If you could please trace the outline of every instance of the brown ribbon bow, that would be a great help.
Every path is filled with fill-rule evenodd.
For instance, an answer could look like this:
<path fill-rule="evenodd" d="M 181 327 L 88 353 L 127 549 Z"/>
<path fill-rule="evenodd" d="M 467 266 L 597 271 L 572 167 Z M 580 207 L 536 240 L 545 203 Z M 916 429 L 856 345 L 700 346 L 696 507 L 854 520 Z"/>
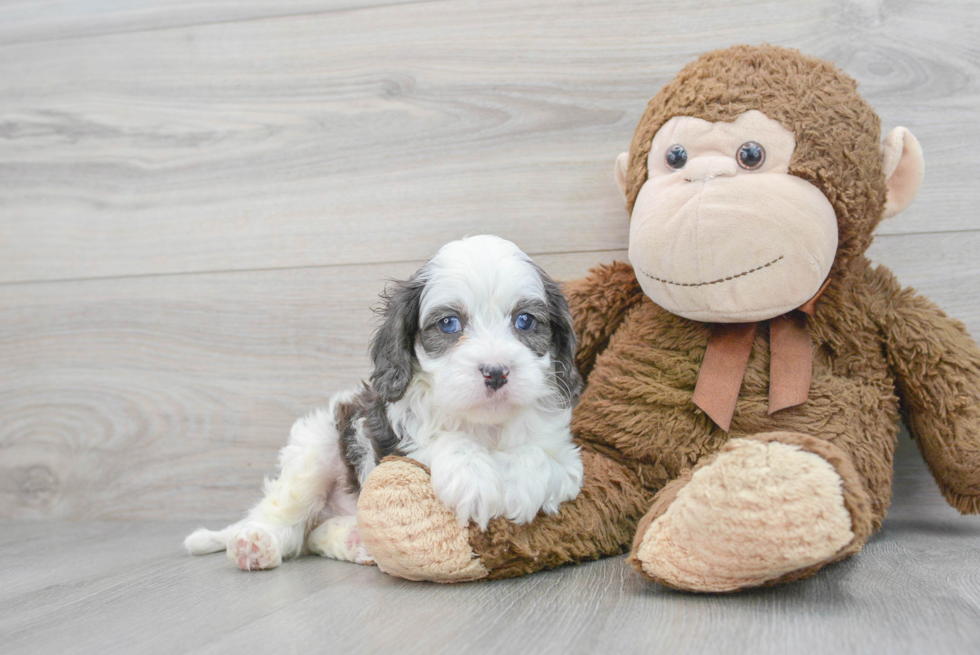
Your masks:
<path fill-rule="evenodd" d="M 746 323 L 717 323 L 713 325 L 692 399 L 723 431 L 729 430 L 757 328 L 758 322 Z M 769 414 L 802 404 L 808 399 L 812 373 L 812 346 L 806 318 L 813 315 L 817 301 L 829 284 L 829 278 L 813 297 L 798 309 L 770 320 L 770 357 Z"/>

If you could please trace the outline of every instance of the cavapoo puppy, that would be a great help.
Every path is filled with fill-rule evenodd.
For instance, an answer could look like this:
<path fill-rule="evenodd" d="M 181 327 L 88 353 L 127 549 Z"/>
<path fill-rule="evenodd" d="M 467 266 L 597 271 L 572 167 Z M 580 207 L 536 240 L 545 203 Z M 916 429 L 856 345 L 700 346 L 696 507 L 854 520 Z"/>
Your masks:
<path fill-rule="evenodd" d="M 219 531 L 198 529 L 183 542 L 193 555 L 227 550 L 230 559 L 244 570 L 275 568 L 286 558 L 309 552 L 360 563 L 371 562 L 357 535 L 355 512 L 360 485 L 385 455 L 405 455 L 430 467 L 434 492 L 464 525 L 472 520 L 482 528 L 497 515 L 519 523 L 530 522 L 539 512 L 556 513 L 561 502 L 575 498 L 581 488 L 583 471 L 578 448 L 573 444 L 569 427 L 572 407 L 582 386 L 573 362 L 575 342 L 568 306 L 557 284 L 514 244 L 494 236 L 475 236 L 447 244 L 407 281 L 395 283 L 383 296 L 382 322 L 370 347 L 374 368 L 368 385 L 334 396 L 327 406 L 296 422 L 279 459 L 279 477 L 265 482 L 263 499 L 239 522 Z"/>

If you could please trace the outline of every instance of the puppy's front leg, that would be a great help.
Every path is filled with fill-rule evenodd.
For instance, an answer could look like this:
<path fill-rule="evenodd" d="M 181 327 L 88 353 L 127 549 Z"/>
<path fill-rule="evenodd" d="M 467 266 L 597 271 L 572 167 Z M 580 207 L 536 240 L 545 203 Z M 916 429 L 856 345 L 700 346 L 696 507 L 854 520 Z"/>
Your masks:
<path fill-rule="evenodd" d="M 488 450 L 467 435 L 456 433 L 443 433 L 434 438 L 426 448 L 412 454 L 412 457 L 428 465 L 431 470 L 432 487 L 436 495 L 444 504 L 455 512 L 460 525 L 466 526 L 472 519 L 483 531 L 492 517 L 499 516 L 502 496 L 502 481 L 498 470 Z"/>
<path fill-rule="evenodd" d="M 584 470 L 580 448 L 569 440 L 562 443 L 552 448 L 546 448 L 545 451 L 548 455 L 551 472 L 550 482 L 547 496 L 542 508 L 545 513 L 550 515 L 558 513 L 560 503 L 571 501 L 578 497 L 584 483 Z"/>

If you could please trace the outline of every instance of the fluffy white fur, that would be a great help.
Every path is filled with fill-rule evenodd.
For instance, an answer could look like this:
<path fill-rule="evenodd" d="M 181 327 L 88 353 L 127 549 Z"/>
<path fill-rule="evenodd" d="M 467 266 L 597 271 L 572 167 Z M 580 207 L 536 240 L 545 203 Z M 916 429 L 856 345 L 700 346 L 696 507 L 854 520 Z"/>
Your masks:
<path fill-rule="evenodd" d="M 539 512 L 556 513 L 560 503 L 576 497 L 582 485 L 582 464 L 569 430 L 573 392 L 555 371 L 556 365 L 571 366 L 553 361 L 554 349 L 539 356 L 516 337 L 513 312 L 521 301 L 551 302 L 540 270 L 513 243 L 491 236 L 478 236 L 446 244 L 414 277 L 423 284 L 418 302 L 418 324 L 424 325 L 447 306 L 463 307 L 467 318 L 462 337 L 444 353 L 430 356 L 416 337 L 407 345 L 415 349 L 410 381 L 399 399 L 384 404 L 387 419 L 398 440 L 397 450 L 429 466 L 435 493 L 457 516 L 462 525 L 474 521 L 483 530 L 491 518 L 502 516 L 519 523 L 530 522 Z M 284 559 L 307 551 L 347 561 L 372 562 L 358 539 L 355 516 L 357 495 L 346 488 L 347 468 L 335 412 L 338 403 L 353 402 L 358 390 L 336 395 L 328 407 L 297 421 L 279 458 L 279 477 L 265 482 L 265 496 L 243 520 L 220 531 L 196 530 L 183 543 L 193 555 L 227 550 L 229 557 L 244 570 L 275 568 Z M 353 423 L 353 438 L 347 441 L 346 456 L 362 483 L 377 463 L 376 447 L 362 417 Z M 495 390 L 488 387 L 481 366 L 502 365 L 508 368 L 507 383 Z"/>
<path fill-rule="evenodd" d="M 240 521 L 216 532 L 201 528 L 185 538 L 184 545 L 191 554 L 199 555 L 227 550 L 228 557 L 244 570 L 274 569 L 285 559 L 309 552 L 360 563 L 373 563 L 360 543 L 353 518 L 356 512 L 357 496 L 344 488 L 345 465 L 339 450 L 339 437 L 334 419 L 336 403 L 352 398 L 353 391 L 333 396 L 327 408 L 317 410 L 293 424 L 288 443 L 280 452 L 277 479 L 265 479 L 262 500 Z M 346 530 L 327 532 L 322 529 L 338 517 L 349 517 Z"/>

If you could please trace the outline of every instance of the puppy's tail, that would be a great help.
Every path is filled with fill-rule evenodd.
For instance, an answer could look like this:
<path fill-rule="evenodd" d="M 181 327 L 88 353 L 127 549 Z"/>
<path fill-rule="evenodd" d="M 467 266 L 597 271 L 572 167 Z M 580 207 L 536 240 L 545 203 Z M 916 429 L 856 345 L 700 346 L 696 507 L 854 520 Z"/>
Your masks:
<path fill-rule="evenodd" d="M 185 548 L 191 555 L 201 555 L 218 552 L 226 550 L 228 540 L 236 533 L 241 523 L 235 523 L 219 531 L 213 531 L 202 528 L 197 529 L 182 541 Z"/>

